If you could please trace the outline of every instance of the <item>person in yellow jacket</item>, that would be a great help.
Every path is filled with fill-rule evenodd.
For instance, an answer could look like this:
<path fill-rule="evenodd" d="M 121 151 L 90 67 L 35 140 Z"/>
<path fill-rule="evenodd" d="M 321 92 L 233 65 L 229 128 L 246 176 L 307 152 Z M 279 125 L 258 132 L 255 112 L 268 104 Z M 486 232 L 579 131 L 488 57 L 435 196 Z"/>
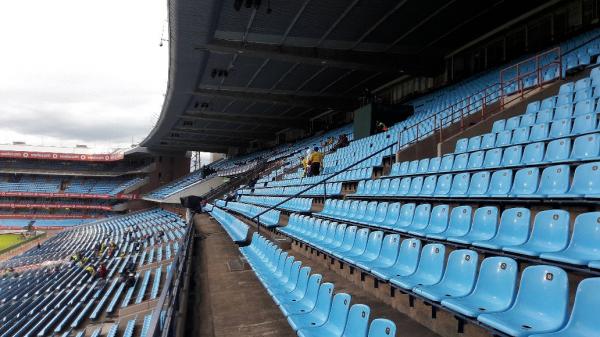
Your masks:
<path fill-rule="evenodd" d="M 320 174 L 320 170 L 322 166 L 322 162 L 324 158 L 324 154 L 320 152 L 318 147 L 315 147 L 313 152 L 309 155 L 308 159 L 308 163 L 310 166 L 309 172 L 309 176 L 316 176 Z"/>
<path fill-rule="evenodd" d="M 300 157 L 300 159 L 303 169 L 302 177 L 303 177 L 307 176 L 308 172 L 308 161 L 306 157 Z"/>

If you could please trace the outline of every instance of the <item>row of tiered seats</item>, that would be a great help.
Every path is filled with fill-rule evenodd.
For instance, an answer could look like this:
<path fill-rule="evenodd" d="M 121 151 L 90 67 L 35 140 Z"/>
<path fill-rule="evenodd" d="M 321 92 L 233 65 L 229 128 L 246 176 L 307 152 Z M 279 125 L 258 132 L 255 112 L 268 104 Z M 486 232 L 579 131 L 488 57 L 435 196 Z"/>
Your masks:
<path fill-rule="evenodd" d="M 396 336 L 396 327 L 394 323 L 385 319 L 375 319 L 369 324 L 370 308 L 362 304 L 351 304 L 351 296 L 345 293 L 334 294 L 335 285 L 331 283 L 322 283 L 322 276 L 318 274 L 310 274 L 311 267 L 302 267 L 302 263 L 261 236 L 255 233 L 249 246 L 240 249 L 261 282 L 278 305 L 293 329 L 302 337 L 329 337 L 340 336 L 373 337 Z"/>
<path fill-rule="evenodd" d="M 242 221 L 219 208 L 211 205 L 206 205 L 210 208 L 209 212 L 212 217 L 219 222 L 234 242 L 238 243 L 246 241 L 248 234 L 249 227 Z"/>
<path fill-rule="evenodd" d="M 229 201 L 231 202 L 225 202 L 221 200 L 217 200 L 215 203 L 216 206 L 241 214 L 251 219 L 262 213 L 268 208 L 240 202 Z M 260 223 L 262 225 L 266 227 L 275 227 L 279 225 L 281 211 L 273 209 L 268 211 L 263 214 L 257 219 Z"/>
<path fill-rule="evenodd" d="M 127 178 L 76 178 L 38 175 L 0 175 L 0 192 L 27 192 L 50 193 L 59 193 L 63 181 L 69 181 L 68 185 L 64 192 L 68 193 L 91 194 L 99 194 L 116 195 L 142 181 L 144 179 L 139 177 Z"/>

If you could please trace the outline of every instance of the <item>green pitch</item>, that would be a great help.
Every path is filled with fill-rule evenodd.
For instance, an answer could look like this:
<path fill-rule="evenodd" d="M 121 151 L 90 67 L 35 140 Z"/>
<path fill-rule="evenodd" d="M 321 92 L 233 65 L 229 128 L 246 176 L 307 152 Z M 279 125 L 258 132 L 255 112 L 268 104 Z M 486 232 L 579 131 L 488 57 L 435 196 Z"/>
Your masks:
<path fill-rule="evenodd" d="M 22 240 L 23 242 L 21 235 L 17 234 L 0 234 L 0 251 L 2 251 L 13 246 L 19 244 Z"/>

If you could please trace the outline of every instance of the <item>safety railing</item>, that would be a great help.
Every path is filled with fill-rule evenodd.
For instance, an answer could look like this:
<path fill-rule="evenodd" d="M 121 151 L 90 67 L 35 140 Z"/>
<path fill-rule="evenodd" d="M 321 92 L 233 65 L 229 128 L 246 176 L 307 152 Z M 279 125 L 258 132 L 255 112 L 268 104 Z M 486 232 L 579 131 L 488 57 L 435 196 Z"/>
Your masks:
<path fill-rule="evenodd" d="M 444 142 L 443 130 L 451 125 L 460 123 L 459 127 L 460 131 L 465 130 L 465 118 L 478 114 L 481 120 L 504 109 L 508 105 L 514 101 L 523 99 L 526 93 L 562 78 L 562 61 L 559 48 L 555 48 L 506 68 L 500 71 L 500 82 L 489 85 L 483 89 L 444 108 L 440 111 L 403 129 L 399 134 L 398 141 L 399 149 L 405 148 L 437 133 L 439 142 Z M 545 80 L 543 74 L 546 69 L 551 69 L 557 67 L 557 75 Z M 525 71 L 527 63 L 535 64 L 533 70 Z M 507 78 L 510 71 L 516 73 L 513 78 Z M 514 87 L 516 90 L 509 89 Z"/>

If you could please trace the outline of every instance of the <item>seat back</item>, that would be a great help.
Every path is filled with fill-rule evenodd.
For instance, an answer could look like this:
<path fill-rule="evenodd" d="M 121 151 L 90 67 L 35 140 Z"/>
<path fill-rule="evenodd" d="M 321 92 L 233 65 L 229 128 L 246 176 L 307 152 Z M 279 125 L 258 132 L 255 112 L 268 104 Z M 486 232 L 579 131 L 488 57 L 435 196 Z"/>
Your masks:
<path fill-rule="evenodd" d="M 355 240 L 356 236 L 357 228 L 356 226 L 351 226 L 347 227 L 345 232 L 343 241 L 340 249 L 344 249 L 344 248 L 348 249 L 354 245 Z"/>
<path fill-rule="evenodd" d="M 576 138 L 574 142 L 573 149 L 571 155 L 571 159 L 583 159 L 592 158 L 600 156 L 600 134 L 596 133 L 595 134 L 583 135 Z"/>
<path fill-rule="evenodd" d="M 453 208 L 451 212 L 448 227 L 448 231 L 454 235 L 467 234 L 471 226 L 472 210 L 471 206 L 459 206 Z"/>
<path fill-rule="evenodd" d="M 463 153 L 456 156 L 455 156 L 452 168 L 453 171 L 457 171 L 464 170 L 468 167 L 467 166 L 469 155 L 468 153 Z"/>
<path fill-rule="evenodd" d="M 423 228 L 426 227 L 429 222 L 430 216 L 431 205 L 429 204 L 419 204 L 415 209 L 413 218 L 411 223 L 411 227 Z"/>
<path fill-rule="evenodd" d="M 438 172 L 440 169 L 441 161 L 441 157 L 433 157 L 435 158 L 431 158 L 429 162 L 428 172 Z"/>
<path fill-rule="evenodd" d="M 597 118 L 595 112 L 590 114 L 584 114 L 575 118 L 575 119 L 571 133 L 576 134 L 584 133 L 592 131 L 596 129 Z"/>
<path fill-rule="evenodd" d="M 421 176 L 417 176 L 419 177 L 414 177 L 412 178 L 410 187 L 408 193 L 408 195 L 418 195 L 420 192 L 422 188 L 423 184 L 423 179 L 425 179 Z"/>
<path fill-rule="evenodd" d="M 564 137 L 569 135 L 571 131 L 571 124 L 572 126 L 571 118 L 565 118 L 567 119 L 556 120 L 552 122 L 551 127 L 549 133 L 549 137 L 551 138 L 555 138 Z"/>
<path fill-rule="evenodd" d="M 393 226 L 397 221 L 399 216 L 400 210 L 400 203 L 396 202 L 397 203 L 392 203 L 388 205 L 385 219 L 382 223 L 386 226 Z"/>
<path fill-rule="evenodd" d="M 313 313 L 320 313 L 326 316 L 330 312 L 332 301 L 334 287 L 334 283 L 330 283 L 322 283 L 319 289 L 317 298 L 316 303 L 312 312 Z"/>
<path fill-rule="evenodd" d="M 548 137 L 549 127 L 548 123 L 540 123 L 542 124 L 537 124 L 531 127 L 529 141 L 534 142 L 546 139 Z"/>
<path fill-rule="evenodd" d="M 496 134 L 494 133 L 487 133 L 482 136 L 481 147 L 481 149 L 489 149 L 494 147 L 495 146 Z"/>
<path fill-rule="evenodd" d="M 539 187 L 537 191 L 538 194 L 563 194 L 567 191 L 569 187 L 570 171 L 570 167 L 567 165 L 557 165 L 548 167 L 543 170 L 541 179 Z"/>
<path fill-rule="evenodd" d="M 349 312 L 347 322 L 343 332 L 342 337 L 362 337 L 366 336 L 367 332 L 370 313 L 370 308 L 366 305 L 360 304 L 356 304 L 351 306 Z"/>
<path fill-rule="evenodd" d="M 468 141 L 468 139 L 466 138 L 461 138 L 463 139 L 458 139 L 455 146 L 455 150 L 454 153 L 462 153 L 467 151 Z"/>
<path fill-rule="evenodd" d="M 465 249 L 459 249 L 453 251 L 449 254 L 444 275 L 441 282 L 465 295 L 471 292 L 474 285 L 478 267 L 478 255 L 476 251 Z"/>
<path fill-rule="evenodd" d="M 424 158 L 419 161 L 418 168 L 418 173 L 426 173 L 428 169 L 430 160 L 429 158 Z"/>
<path fill-rule="evenodd" d="M 592 195 L 600 195 L 600 162 L 593 162 L 591 163 L 581 164 L 576 168 L 571 186 L 569 193 L 577 194 Z"/>
<path fill-rule="evenodd" d="M 386 195 L 393 195 L 397 194 L 400 183 L 400 179 L 398 178 L 393 178 L 395 179 L 391 179 Z"/>
<path fill-rule="evenodd" d="M 518 170 L 515 176 L 514 182 L 510 193 L 513 194 L 524 195 L 533 194 L 536 190 L 538 186 L 539 176 L 539 168 L 534 167 L 532 168 L 526 168 Z"/>
<path fill-rule="evenodd" d="M 551 210 L 545 210 L 536 214 L 531 234 L 530 241 L 539 243 L 539 245 L 554 251 L 559 251 L 563 249 L 567 246 L 569 235 L 570 213 L 564 210 L 553 209 Z"/>
<path fill-rule="evenodd" d="M 400 181 L 400 185 L 396 194 L 399 195 L 405 195 L 408 193 L 410 186 L 411 178 L 409 177 L 405 177 Z"/>
<path fill-rule="evenodd" d="M 583 336 L 592 335 L 598 332 L 598 317 L 597 315 L 598 303 L 600 303 L 600 280 L 599 276 L 594 278 L 588 278 L 581 281 L 577 288 L 574 305 L 571 314 L 570 318 L 565 329 L 569 330 L 573 329 L 579 332 Z"/>
<path fill-rule="evenodd" d="M 357 254 L 355 255 L 361 254 L 365 251 L 369 236 L 369 229 L 365 228 L 360 228 L 356 233 L 356 237 L 354 243 L 351 250 L 350 251 L 351 254 Z"/>
<path fill-rule="evenodd" d="M 527 208 L 510 208 L 503 211 L 500 219 L 500 223 L 498 227 L 498 231 L 495 237 L 497 239 L 508 241 L 514 244 L 522 244 L 528 240 L 530 229 L 530 210 Z"/>
<path fill-rule="evenodd" d="M 409 226 L 412 222 L 412 221 L 414 214 L 415 204 L 413 203 L 406 203 L 401 206 L 400 213 L 397 221 L 395 225 L 395 227 L 405 227 Z"/>
<path fill-rule="evenodd" d="M 481 136 L 475 136 L 468 139 L 467 151 L 475 151 L 480 149 L 481 145 Z"/>
<path fill-rule="evenodd" d="M 421 247 L 421 241 L 417 239 L 404 239 L 401 243 L 395 266 L 396 265 L 400 265 L 406 267 L 410 272 L 414 272 L 418 265 L 420 255 Z"/>
<path fill-rule="evenodd" d="M 552 141 L 548 144 L 544 158 L 544 161 L 548 162 L 568 160 L 570 153 L 570 140 L 565 138 L 561 139 L 557 139 Z"/>
<path fill-rule="evenodd" d="M 515 145 L 505 149 L 504 152 L 501 162 L 502 166 L 511 166 L 518 165 L 520 164 L 523 150 L 521 145 Z"/>
<path fill-rule="evenodd" d="M 322 276 L 319 274 L 312 274 L 309 279 L 308 284 L 305 295 L 300 301 L 307 304 L 309 307 L 313 307 L 316 302 L 322 279 Z"/>
<path fill-rule="evenodd" d="M 470 178 L 470 174 L 465 172 L 465 173 L 456 174 L 453 179 L 449 194 L 452 195 L 465 195 L 467 192 L 469 185 Z"/>
<path fill-rule="evenodd" d="M 469 157 L 467 165 L 467 169 L 475 169 L 480 168 L 483 166 L 484 156 L 485 151 L 477 151 L 470 154 Z"/>
<path fill-rule="evenodd" d="M 380 253 L 378 260 L 380 263 L 389 264 L 393 264 L 396 260 L 399 251 L 400 245 L 400 234 L 389 234 L 384 237 Z"/>
<path fill-rule="evenodd" d="M 495 148 L 486 151 L 483 163 L 483 167 L 486 168 L 490 168 L 499 166 L 501 164 L 503 151 L 501 148 Z"/>
<path fill-rule="evenodd" d="M 471 179 L 467 193 L 467 194 L 472 196 L 483 195 L 487 193 L 489 185 L 490 179 L 490 171 L 481 171 L 474 174 Z"/>
<path fill-rule="evenodd" d="M 492 238 L 496 234 L 498 218 L 498 211 L 497 207 L 493 206 L 487 206 L 476 209 L 473 218 L 473 222 L 471 228 L 471 233 L 483 234 L 485 237 Z"/>
<path fill-rule="evenodd" d="M 568 278 L 566 272 L 560 268 L 554 266 L 544 265 L 536 265 L 525 268 L 522 274 L 519 289 L 513 307 L 509 310 L 514 310 L 532 315 L 538 315 L 542 314 L 549 323 L 557 329 L 563 326 L 566 319 L 569 296 L 569 287 Z"/>
<path fill-rule="evenodd" d="M 490 195 L 501 195 L 508 194 L 512 185 L 512 181 L 513 171 L 510 169 L 506 169 L 504 170 L 500 170 L 496 171 L 492 174 L 489 186 L 488 193 Z"/>
<path fill-rule="evenodd" d="M 513 144 L 520 144 L 528 142 L 530 134 L 530 127 L 528 126 L 523 126 L 525 127 L 520 127 L 514 130 L 513 132 L 513 136 L 511 142 Z"/>
<path fill-rule="evenodd" d="M 373 320 L 370 325 L 369 330 L 367 337 L 396 337 L 396 326 L 392 321 L 385 319 L 378 318 Z"/>
<path fill-rule="evenodd" d="M 452 185 L 452 174 L 445 174 L 438 177 L 435 190 L 434 193 L 436 195 L 447 195 L 450 191 L 450 189 Z"/>
<path fill-rule="evenodd" d="M 422 249 L 418 265 L 415 274 L 423 275 L 427 275 L 436 280 L 440 280 L 443 274 L 444 270 L 445 250 L 445 246 L 442 244 L 427 244 Z"/>
<path fill-rule="evenodd" d="M 339 336 L 343 333 L 348 317 L 349 307 L 350 309 L 351 295 L 344 293 L 337 293 L 333 298 L 331 307 L 327 321 L 325 324 L 334 335 Z"/>
<path fill-rule="evenodd" d="M 424 179 L 422 189 L 421 187 L 420 195 L 431 195 L 434 193 L 436 186 L 437 180 L 437 176 L 433 175 L 429 176 L 428 176 Z"/>
<path fill-rule="evenodd" d="M 472 295 L 481 296 L 492 300 L 496 303 L 498 311 L 502 311 L 508 309 L 511 305 L 515 296 L 517 276 L 519 271 L 518 264 L 511 258 L 506 257 L 493 256 L 484 259 L 481 264 L 477 281 Z M 481 314 L 486 312 L 480 309 Z"/>
<path fill-rule="evenodd" d="M 568 248 L 569 250 L 578 251 L 583 251 L 589 254 L 593 254 L 598 255 L 600 251 L 600 212 L 590 212 L 586 213 L 582 213 L 576 217 L 573 227 L 572 236 Z"/>
<path fill-rule="evenodd" d="M 380 252 L 382 248 L 383 238 L 384 235 L 382 231 L 374 231 L 369 234 L 369 235 L 365 251 L 365 255 L 378 256 L 379 256 Z"/>
<path fill-rule="evenodd" d="M 448 213 L 449 205 L 437 205 L 432 208 L 428 227 L 427 227 L 429 231 L 441 232 L 447 228 L 448 224 L 449 212 Z"/>
<path fill-rule="evenodd" d="M 543 160 L 544 154 L 544 143 L 540 142 L 535 143 L 531 143 L 526 146 L 525 147 L 521 161 L 521 164 L 526 164 L 524 165 L 531 164 L 539 163 Z"/>
<path fill-rule="evenodd" d="M 440 165 L 438 172 L 446 172 L 451 171 L 454 163 L 454 155 L 450 154 L 442 157 Z"/>
<path fill-rule="evenodd" d="M 417 160 L 412 160 L 409 165 L 408 174 L 416 174 L 418 170 L 419 161 Z"/>
<path fill-rule="evenodd" d="M 386 215 L 388 206 L 388 202 L 380 202 L 377 206 L 374 217 L 373 218 L 373 222 L 377 223 L 381 223 L 384 222 Z"/>

